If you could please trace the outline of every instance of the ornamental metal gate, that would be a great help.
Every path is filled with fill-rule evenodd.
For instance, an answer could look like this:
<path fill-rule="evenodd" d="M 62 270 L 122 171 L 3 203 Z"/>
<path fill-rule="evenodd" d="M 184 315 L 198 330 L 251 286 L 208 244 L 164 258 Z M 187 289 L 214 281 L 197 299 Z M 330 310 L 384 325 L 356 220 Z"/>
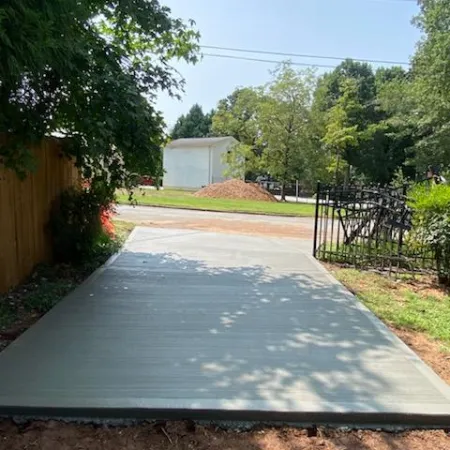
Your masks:
<path fill-rule="evenodd" d="M 434 259 L 428 247 L 421 241 L 419 235 L 413 231 L 413 210 L 405 194 L 406 188 L 349 185 L 324 185 L 319 183 L 317 187 L 313 255 L 320 260 L 349 264 L 356 266 L 390 271 L 400 269 L 410 271 L 434 269 Z"/>

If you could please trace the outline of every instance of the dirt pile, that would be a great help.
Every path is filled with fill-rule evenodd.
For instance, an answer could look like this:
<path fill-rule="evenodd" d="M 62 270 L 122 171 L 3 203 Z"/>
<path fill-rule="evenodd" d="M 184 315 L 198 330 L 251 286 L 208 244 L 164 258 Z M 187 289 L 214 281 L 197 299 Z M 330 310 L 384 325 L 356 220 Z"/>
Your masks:
<path fill-rule="evenodd" d="M 212 184 L 203 188 L 193 195 L 197 197 L 210 198 L 239 199 L 261 201 L 276 202 L 277 200 L 273 195 L 257 184 L 251 183 L 247 183 L 241 180 L 233 179 L 224 182 Z"/>

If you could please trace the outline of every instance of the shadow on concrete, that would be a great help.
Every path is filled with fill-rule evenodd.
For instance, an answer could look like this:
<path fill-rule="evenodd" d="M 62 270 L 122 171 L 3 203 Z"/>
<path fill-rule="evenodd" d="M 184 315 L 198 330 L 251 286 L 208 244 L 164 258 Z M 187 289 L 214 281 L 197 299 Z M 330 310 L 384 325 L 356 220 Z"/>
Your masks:
<path fill-rule="evenodd" d="M 160 269 L 147 273 L 149 302 L 156 301 L 171 317 L 162 317 L 161 312 L 155 311 L 154 318 L 162 336 L 185 329 L 186 334 L 180 337 L 184 354 L 179 361 L 172 362 L 174 367 L 186 367 L 188 373 L 200 374 L 203 381 L 200 386 L 193 387 L 193 397 L 220 399 L 222 407 L 246 409 L 254 399 L 262 400 L 269 408 L 295 411 L 306 396 L 329 411 L 341 411 L 341 401 L 366 410 L 378 411 L 384 407 L 376 399 L 378 392 L 389 391 L 391 387 L 382 374 L 366 367 L 367 359 L 386 356 L 392 352 L 392 343 L 375 329 L 346 290 L 340 284 L 331 284 L 329 280 L 307 274 L 271 273 L 263 266 L 217 268 L 198 261 L 185 259 L 171 253 L 161 254 L 133 253 L 133 258 L 145 260 L 151 257 L 153 265 Z M 158 281 L 159 271 L 166 273 L 170 283 L 180 288 L 179 297 L 171 297 L 163 306 L 158 298 L 165 282 L 152 284 L 151 277 Z M 129 292 L 133 290 L 133 280 L 129 278 Z M 190 338 L 191 331 L 192 345 L 184 345 Z M 194 345 L 202 339 L 201 347 Z M 230 294 L 227 302 L 226 291 Z"/>
<path fill-rule="evenodd" d="M 395 403 L 415 402 L 440 393 L 421 376 L 402 349 L 392 342 L 389 331 L 375 325 L 349 292 L 313 264 L 302 272 L 272 269 L 262 264 L 245 266 L 228 259 L 221 268 L 213 260 L 188 258 L 169 252 L 143 252 L 125 251 L 107 268 L 77 289 L 4 352 L 0 356 L 0 412 L 13 410 L 14 396 L 19 396 L 24 412 L 28 406 L 51 408 L 53 397 L 60 413 L 75 414 L 82 398 L 85 405 L 84 411 L 113 408 L 118 415 L 135 402 L 144 411 L 156 410 L 154 417 L 166 409 L 165 418 L 173 418 L 169 411 L 179 406 L 181 417 L 194 416 L 193 411 L 203 411 L 203 418 L 266 420 L 296 420 L 325 423 L 421 423 L 429 419 L 416 415 L 410 418 L 403 408 L 395 409 Z M 167 408 L 154 407 L 153 399 L 166 399 Z M 418 386 L 407 384 L 417 380 L 425 382 Z M 128 397 L 122 411 L 119 400 Z M 212 411 L 226 411 L 215 416 Z M 35 365 L 37 354 L 41 364 Z"/>

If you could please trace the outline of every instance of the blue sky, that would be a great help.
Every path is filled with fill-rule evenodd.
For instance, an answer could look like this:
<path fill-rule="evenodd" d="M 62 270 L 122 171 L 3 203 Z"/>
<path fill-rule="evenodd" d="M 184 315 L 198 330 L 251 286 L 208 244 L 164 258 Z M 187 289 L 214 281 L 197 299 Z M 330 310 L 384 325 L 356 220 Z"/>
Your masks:
<path fill-rule="evenodd" d="M 208 45 L 305 54 L 401 61 L 408 61 L 420 36 L 419 32 L 411 23 L 411 19 L 418 11 L 417 3 L 406 0 L 161 0 L 161 3 L 170 7 L 174 16 L 184 19 L 193 19 L 202 36 L 199 44 Z M 228 95 L 238 86 L 256 86 L 267 82 L 270 78 L 269 71 L 274 68 L 273 64 L 205 57 L 195 66 L 179 63 L 173 64 L 186 80 L 185 92 L 181 102 L 160 93 L 156 107 L 162 111 L 168 125 L 172 127 L 179 115 L 187 112 L 194 103 L 199 103 L 206 111 L 216 106 L 217 102 Z M 283 57 L 233 53 L 236 55 L 266 59 L 282 60 Z M 291 58 L 297 62 L 338 64 L 332 61 Z M 203 50 L 204 52 L 234 54 L 212 50 Z"/>

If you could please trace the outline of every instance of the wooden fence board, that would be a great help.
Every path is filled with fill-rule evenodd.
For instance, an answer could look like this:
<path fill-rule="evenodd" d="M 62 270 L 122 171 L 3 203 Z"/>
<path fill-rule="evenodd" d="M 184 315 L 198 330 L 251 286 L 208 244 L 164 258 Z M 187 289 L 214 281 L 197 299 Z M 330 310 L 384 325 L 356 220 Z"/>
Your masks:
<path fill-rule="evenodd" d="M 4 292 L 24 280 L 38 263 L 51 261 L 51 245 L 48 224 L 52 205 L 61 192 L 80 181 L 79 172 L 74 166 L 72 161 L 62 155 L 59 140 L 49 138 L 44 140 L 40 146 L 32 149 L 37 159 L 37 169 L 27 176 L 25 180 L 20 180 L 15 173 L 0 166 L 0 293 Z"/>

